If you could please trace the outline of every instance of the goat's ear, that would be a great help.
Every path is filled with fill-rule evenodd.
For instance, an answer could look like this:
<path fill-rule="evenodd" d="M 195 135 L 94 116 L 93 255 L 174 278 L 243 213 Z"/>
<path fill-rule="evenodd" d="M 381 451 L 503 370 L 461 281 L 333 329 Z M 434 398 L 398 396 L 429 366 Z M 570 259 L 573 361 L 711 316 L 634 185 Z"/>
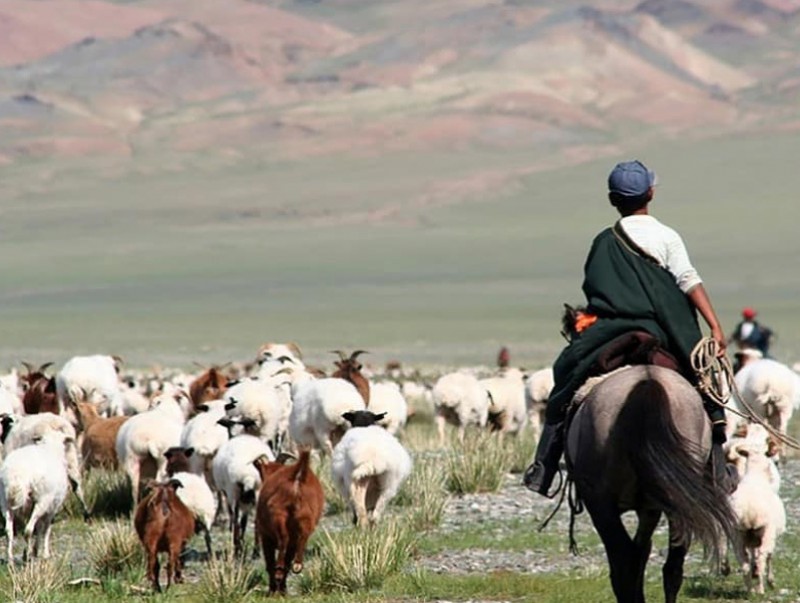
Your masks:
<path fill-rule="evenodd" d="M 183 485 L 181 481 L 173 478 L 166 482 L 165 486 L 166 485 L 176 490 L 179 488 L 183 487 Z"/>
<path fill-rule="evenodd" d="M 355 418 L 355 413 L 351 411 L 349 411 L 341 415 L 345 420 L 352 424 Z"/>
<path fill-rule="evenodd" d="M 382 412 L 382 413 L 374 415 L 374 419 L 376 422 L 380 421 L 387 416 L 387 412 Z"/>
<path fill-rule="evenodd" d="M 208 405 L 206 404 L 201 404 L 197 406 L 196 409 L 199 412 L 207 412 L 210 410 Z"/>
<path fill-rule="evenodd" d="M 230 380 L 226 382 L 225 387 L 229 388 L 233 387 L 241 382 L 241 380 L 240 379 L 236 379 L 234 380 Z"/>
<path fill-rule="evenodd" d="M 248 418 L 240 418 L 240 423 L 243 427 L 248 428 L 256 426 L 256 421 L 252 419 Z"/>
<path fill-rule="evenodd" d="M 231 401 L 226 404 L 225 404 L 224 408 L 226 411 L 231 410 L 235 408 L 237 404 L 237 400 L 231 400 Z"/>
<path fill-rule="evenodd" d="M 217 425 L 218 424 L 224 427 L 229 428 L 233 427 L 236 423 L 230 419 L 226 418 L 222 418 L 217 421 Z"/>
<path fill-rule="evenodd" d="M 170 448 L 164 452 L 164 457 L 169 460 L 175 453 L 174 449 Z"/>
<path fill-rule="evenodd" d="M 189 448 L 185 448 L 184 453 L 186 457 L 191 457 L 194 452 L 195 449 L 192 447 L 187 447 Z"/>
<path fill-rule="evenodd" d="M 281 452 L 277 457 L 276 462 L 284 464 L 291 460 L 295 460 L 297 457 L 291 453 L 285 452 Z"/>
<path fill-rule="evenodd" d="M 45 393 L 50 393 L 48 394 L 56 393 L 57 390 L 55 377 L 52 377 L 48 379 L 47 384 L 45 388 Z"/>

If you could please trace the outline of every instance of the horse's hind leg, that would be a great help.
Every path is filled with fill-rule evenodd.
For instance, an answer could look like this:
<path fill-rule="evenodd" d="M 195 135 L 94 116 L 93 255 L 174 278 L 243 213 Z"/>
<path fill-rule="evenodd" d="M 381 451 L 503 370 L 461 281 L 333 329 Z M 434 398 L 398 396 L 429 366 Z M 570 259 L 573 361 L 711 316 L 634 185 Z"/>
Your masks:
<path fill-rule="evenodd" d="M 646 567 L 652 548 L 652 536 L 659 523 L 661 516 L 661 511 L 645 510 L 637 511 L 638 523 L 637 530 L 633 540 L 639 556 L 638 561 L 638 574 L 639 581 L 637 585 L 637 589 L 640 598 L 636 600 L 643 603 L 645 600 L 644 593 L 644 579 Z"/>
<path fill-rule="evenodd" d="M 665 603 L 676 603 L 678 594 L 682 585 L 684 560 L 688 550 L 689 542 L 677 528 L 671 520 L 669 523 L 669 547 L 667 559 L 662 569 L 663 582 L 663 586 L 665 594 Z"/>
<path fill-rule="evenodd" d="M 585 505 L 592 519 L 594 525 L 604 545 L 610 569 L 610 576 L 612 587 L 618 603 L 643 603 L 644 599 L 639 586 L 643 581 L 643 577 L 636 576 L 639 563 L 639 556 L 637 547 L 628 534 L 621 520 L 620 514 L 613 504 L 597 505 L 585 500 Z"/>

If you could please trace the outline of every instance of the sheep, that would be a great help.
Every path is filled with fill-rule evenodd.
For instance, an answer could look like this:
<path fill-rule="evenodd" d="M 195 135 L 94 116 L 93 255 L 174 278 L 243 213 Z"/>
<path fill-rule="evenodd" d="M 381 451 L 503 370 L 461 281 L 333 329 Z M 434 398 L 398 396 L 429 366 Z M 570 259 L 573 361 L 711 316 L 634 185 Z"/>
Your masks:
<path fill-rule="evenodd" d="M 746 458 L 746 468 L 743 476 L 736 489 L 731 496 L 731 506 L 737 519 L 737 530 L 740 537 L 737 541 L 736 547 L 737 557 L 741 564 L 747 588 L 752 591 L 752 578 L 758 578 L 756 593 L 764 594 L 764 573 L 771 588 L 774 584 L 772 569 L 772 557 L 777 539 L 785 530 L 786 519 L 784 505 L 775 489 L 772 480 L 771 460 L 759 445 L 750 445 L 746 440 L 732 449 L 741 457 Z"/>
<path fill-rule="evenodd" d="M 83 432 L 83 437 L 80 445 L 84 466 L 88 468 L 100 468 L 117 469 L 119 465 L 116 449 L 116 438 L 122 426 L 130 417 L 124 416 L 115 416 L 107 418 L 99 417 L 96 404 L 85 402 L 79 402 L 73 405 L 79 425 Z"/>
<path fill-rule="evenodd" d="M 245 379 L 233 384 L 226 393 L 224 398 L 236 404 L 227 414 L 231 417 L 243 417 L 253 420 L 257 427 L 259 437 L 266 442 L 273 443 L 274 449 L 278 449 L 278 443 L 287 430 L 291 408 L 290 385 L 287 375 L 276 375 L 269 378 Z"/>
<path fill-rule="evenodd" d="M 384 414 L 384 418 L 377 423 L 393 435 L 398 435 L 405 426 L 408 418 L 408 406 L 405 398 L 397 385 L 392 382 L 371 383 L 371 400 L 368 408 L 375 414 Z"/>
<path fill-rule="evenodd" d="M 150 398 L 143 393 L 139 388 L 135 380 L 131 379 L 121 381 L 120 388 L 121 395 L 112 402 L 108 412 L 112 416 L 130 416 L 142 413 L 150 410 L 152 402 Z"/>
<path fill-rule="evenodd" d="M 50 555 L 50 535 L 53 518 L 63 505 L 69 490 L 69 482 L 67 471 L 66 447 L 75 440 L 59 431 L 47 431 L 32 444 L 16 449 L 7 455 L 0 469 L 0 509 L 4 517 L 8 543 L 7 547 L 8 563 L 13 565 L 14 519 L 22 519 L 29 513 L 24 530 L 26 546 L 25 560 L 38 556 L 41 541 L 43 540 L 43 558 L 47 559 Z"/>
<path fill-rule="evenodd" d="M 479 380 L 479 384 L 487 391 L 490 399 L 488 414 L 488 420 L 491 424 L 493 429 L 502 433 L 508 433 L 517 434 L 526 426 L 528 418 L 525 397 L 525 385 L 522 372 L 515 368 L 506 368 L 497 376 Z"/>
<path fill-rule="evenodd" d="M 222 398 L 227 388 L 228 379 L 222 372 L 222 367 L 212 366 L 192 381 L 189 387 L 189 396 L 192 402 L 195 407 L 207 401 L 216 400 Z"/>
<path fill-rule="evenodd" d="M 134 516 L 134 524 L 136 532 L 145 550 L 147 561 L 147 573 L 155 591 L 162 592 L 159 580 L 160 568 L 158 558 L 160 552 L 168 552 L 167 575 L 167 589 L 173 582 L 182 583 L 182 565 L 180 554 L 185 544 L 195 532 L 195 517 L 177 495 L 177 490 L 183 486 L 178 479 L 170 479 L 164 483 L 153 484 L 152 491 L 137 505 Z"/>
<path fill-rule="evenodd" d="M 212 554 L 210 530 L 217 512 L 217 501 L 208 484 L 204 478 L 189 471 L 190 459 L 193 455 L 194 449 L 190 447 L 174 447 L 167 450 L 164 455 L 167 460 L 167 475 L 179 481 L 182 487 L 177 490 L 178 497 L 194 515 L 198 531 L 203 529 L 207 552 L 210 558 Z"/>
<path fill-rule="evenodd" d="M 255 529 L 261 543 L 269 579 L 270 593 L 285 593 L 288 568 L 295 573 L 302 571 L 306 544 L 321 517 L 325 502 L 324 493 L 321 483 L 310 467 L 310 451 L 302 450 L 295 464 L 267 463 L 260 458 L 255 464 L 260 473 L 262 483 L 257 504 Z"/>
<path fill-rule="evenodd" d="M 756 359 L 745 364 L 736 374 L 734 378 L 741 400 L 734 396 L 731 401 L 739 410 L 743 410 L 742 401 L 746 403 L 760 416 L 765 417 L 769 424 L 781 432 L 785 433 L 794 408 L 795 400 L 800 394 L 800 386 L 796 375 L 788 366 L 771 359 Z M 737 427 L 737 421 L 729 421 L 726 430 L 729 438 Z"/>
<path fill-rule="evenodd" d="M 89 510 L 86 503 L 82 487 L 81 466 L 76 441 L 76 433 L 74 427 L 65 417 L 48 412 L 24 416 L 16 418 L 13 425 L 4 442 L 4 451 L 6 455 L 17 449 L 32 444 L 40 439 L 49 432 L 58 432 L 65 435 L 67 471 L 70 486 L 80 503 L 84 518 L 89 518 Z"/>
<path fill-rule="evenodd" d="M 130 478 L 132 491 L 133 506 L 139 501 L 139 484 L 144 474 L 154 473 L 157 481 L 166 475 L 166 460 L 163 455 L 168 448 L 180 445 L 182 431 L 185 418 L 187 397 L 185 393 L 179 392 L 175 394 L 157 396 L 154 408 L 146 412 L 129 418 L 121 427 L 117 435 L 115 446 L 119 463 Z"/>
<path fill-rule="evenodd" d="M 348 426 L 346 420 L 342 419 L 343 414 L 349 411 L 361 410 L 365 408 L 364 400 L 352 384 L 341 379 L 335 378 L 315 379 L 305 372 L 296 376 L 292 389 L 293 406 L 289 419 L 289 432 L 293 441 L 300 447 L 310 447 L 319 449 L 324 453 L 332 454 L 334 446 L 341 438 Z"/>
<path fill-rule="evenodd" d="M 92 402 L 98 405 L 101 414 L 107 414 L 110 408 L 122 406 L 122 393 L 120 387 L 118 373 L 118 365 L 119 359 L 108 355 L 93 355 L 91 356 L 76 356 L 67 361 L 56 375 L 56 389 L 61 409 L 65 408 L 68 401 L 75 402 Z"/>
<path fill-rule="evenodd" d="M 349 502 L 356 523 L 360 526 L 377 523 L 389 501 L 396 495 L 400 487 L 411 472 L 412 462 L 410 455 L 395 437 L 376 424 L 383 416 L 367 410 L 345 413 L 343 417 L 352 425 L 334 450 L 332 461 L 332 476 L 338 490 Z"/>
<path fill-rule="evenodd" d="M 545 418 L 545 414 L 547 401 L 554 386 L 554 376 L 552 367 L 547 367 L 533 372 L 527 376 L 525 391 L 526 406 L 528 411 L 528 419 L 536 440 L 538 441 Z"/>
<path fill-rule="evenodd" d="M 5 375 L 0 375 L 0 414 L 21 415 L 24 413 L 24 406 L 22 402 L 20 379 L 15 368 L 11 372 Z"/>
<path fill-rule="evenodd" d="M 434 405 L 436 413 L 436 420 L 441 447 L 445 445 L 445 422 L 450 423 L 458 427 L 458 437 L 463 442 L 466 426 L 471 425 L 485 427 L 488 419 L 489 403 L 488 393 L 480 384 L 476 377 L 467 373 L 458 372 L 447 374 L 439 378 L 433 388 Z"/>
<path fill-rule="evenodd" d="M 209 484 L 213 487 L 215 486 L 211 469 L 212 460 L 221 446 L 229 439 L 228 430 L 217 422 L 225 416 L 227 411 L 233 409 L 236 404 L 220 400 L 203 403 L 196 407 L 198 413 L 183 425 L 180 441 L 180 445 L 185 448 L 191 447 L 195 452 L 190 459 L 190 471 L 198 475 L 204 475 Z"/>
<path fill-rule="evenodd" d="M 271 461 L 275 458 L 269 446 L 257 437 L 246 434 L 241 434 L 228 440 L 218 451 L 212 463 L 212 471 L 215 484 L 225 493 L 227 508 L 229 515 L 234 547 L 237 554 L 242 552 L 242 545 L 250 509 L 255 505 L 257 495 L 261 486 L 260 474 L 253 464 L 259 457 L 264 457 Z"/>

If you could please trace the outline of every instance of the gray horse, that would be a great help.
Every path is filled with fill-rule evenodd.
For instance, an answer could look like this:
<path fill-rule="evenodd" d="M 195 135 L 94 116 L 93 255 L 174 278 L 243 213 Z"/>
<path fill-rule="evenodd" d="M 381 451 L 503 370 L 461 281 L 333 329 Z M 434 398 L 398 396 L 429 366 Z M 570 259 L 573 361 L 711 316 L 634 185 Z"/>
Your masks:
<path fill-rule="evenodd" d="M 716 487 L 706 471 L 711 445 L 710 424 L 700 398 L 692 386 L 676 372 L 656 366 L 637 366 L 617 371 L 592 388 L 575 415 L 567 433 L 567 459 L 578 497 L 582 500 L 603 542 L 609 563 L 612 588 L 619 603 L 644 603 L 644 574 L 652 543 L 652 535 L 662 515 L 667 515 L 669 530 L 669 553 L 663 568 L 663 583 L 666 603 L 675 603 L 683 580 L 683 563 L 692 537 L 698 538 L 716 555 L 720 534 L 733 534 L 733 516 L 726 494 Z M 635 535 L 631 539 L 620 516 L 627 511 L 635 511 L 639 520 Z"/>

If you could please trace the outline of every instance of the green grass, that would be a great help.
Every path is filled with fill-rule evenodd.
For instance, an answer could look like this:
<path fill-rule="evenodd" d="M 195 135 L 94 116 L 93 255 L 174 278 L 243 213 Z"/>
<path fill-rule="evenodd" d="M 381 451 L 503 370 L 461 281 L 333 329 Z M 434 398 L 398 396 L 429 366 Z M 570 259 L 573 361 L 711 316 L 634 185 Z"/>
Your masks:
<path fill-rule="evenodd" d="M 176 170 L 153 167 L 145 176 L 107 164 L 34 161 L 5 167 L 0 203 L 4 228 L 0 251 L 9 261 L 0 266 L 5 291 L 0 298 L 1 362 L 63 360 L 75 352 L 106 351 L 118 353 L 138 365 L 249 358 L 264 340 L 297 339 L 315 359 L 333 347 L 366 346 L 376 363 L 393 356 L 408 362 L 442 363 L 491 362 L 500 344 L 509 344 L 515 363 L 538 365 L 551 361 L 562 345 L 557 320 L 562 301 L 580 301 L 581 266 L 592 236 L 615 217 L 603 194 L 604 178 L 614 158 L 512 179 L 510 187 L 494 187 L 459 202 L 417 203 L 437 182 L 458 181 L 485 170 L 524 168 L 540 159 L 518 151 L 501 152 L 475 149 L 452 153 L 393 154 L 380 157 L 311 159 L 302 163 L 244 160 L 225 166 L 189 158 Z M 800 278 L 792 267 L 800 249 L 790 215 L 794 195 L 793 160 L 800 149 L 796 136 L 778 136 L 664 143 L 653 149 L 623 148 L 619 156 L 639 155 L 659 172 L 661 180 L 653 211 L 682 233 L 726 326 L 731 330 L 741 305 L 752 304 L 780 335 L 774 352 L 788 360 L 800 356 L 800 324 L 795 319 Z M 336 223 L 335 216 L 397 205 L 400 217 L 375 225 Z"/>

